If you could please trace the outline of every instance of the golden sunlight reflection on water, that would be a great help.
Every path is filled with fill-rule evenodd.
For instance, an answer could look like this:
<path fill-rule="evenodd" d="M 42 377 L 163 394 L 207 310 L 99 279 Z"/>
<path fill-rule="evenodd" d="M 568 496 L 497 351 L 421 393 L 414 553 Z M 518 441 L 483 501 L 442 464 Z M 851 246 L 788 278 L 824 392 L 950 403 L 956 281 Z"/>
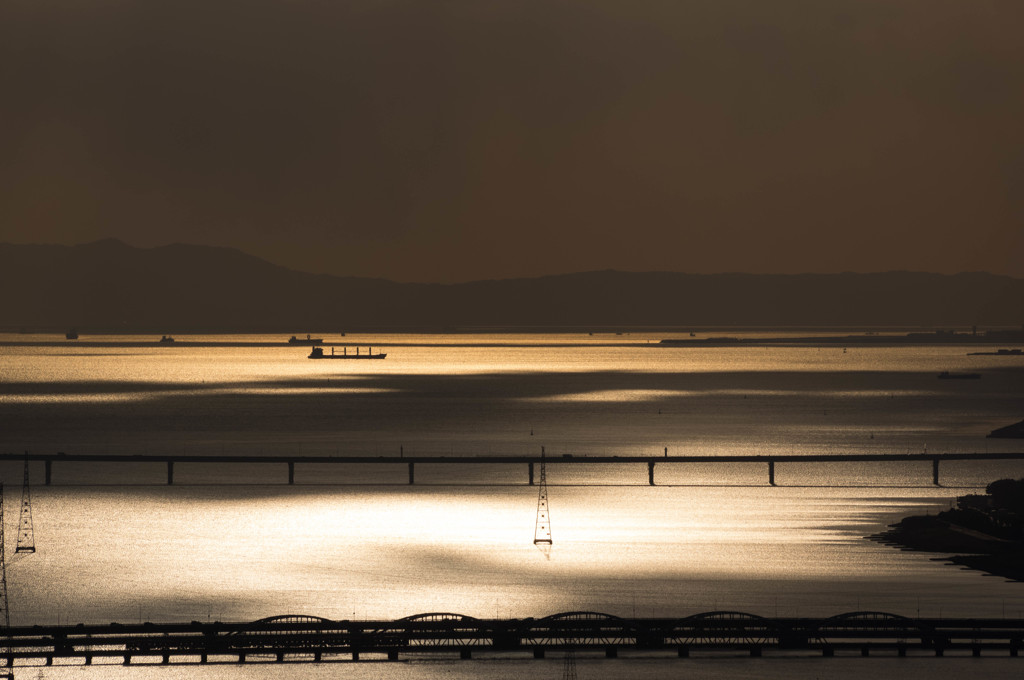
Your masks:
<path fill-rule="evenodd" d="M 560 611 L 596 610 L 614 614 L 679 615 L 724 608 L 761 613 L 779 607 L 790 615 L 826 615 L 866 607 L 904 611 L 921 601 L 936 608 L 936 584 L 955 589 L 942 594 L 947 613 L 990 611 L 1001 598 L 1023 599 L 1003 590 L 997 580 L 966 573 L 863 539 L 899 512 L 941 508 L 953 490 L 890 491 L 748 488 L 551 488 L 550 499 L 554 546 L 549 560 L 532 544 L 536 490 L 479 488 L 362 490 L 353 489 L 187 487 L 175 488 L 40 488 L 34 497 L 38 554 L 11 564 L 9 574 L 14 622 L 136 620 L 250 620 L 283 613 L 313 614 L 330 618 L 394 618 L 429 611 L 450 611 L 475 616 L 540 616 Z"/>

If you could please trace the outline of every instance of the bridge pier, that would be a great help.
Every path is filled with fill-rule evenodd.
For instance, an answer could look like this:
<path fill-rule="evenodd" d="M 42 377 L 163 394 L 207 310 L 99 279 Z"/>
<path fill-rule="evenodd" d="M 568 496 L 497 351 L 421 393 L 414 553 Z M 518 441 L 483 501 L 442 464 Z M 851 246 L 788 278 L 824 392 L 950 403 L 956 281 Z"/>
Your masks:
<path fill-rule="evenodd" d="M 770 486 L 776 486 L 775 479 L 775 461 L 768 461 L 768 478 Z"/>
<path fill-rule="evenodd" d="M 822 647 L 822 657 L 834 657 L 835 652 L 833 648 L 829 647 Z"/>
<path fill-rule="evenodd" d="M 246 654 L 244 653 L 239 653 L 238 656 L 238 663 L 243 664 L 246 662 Z"/>
<path fill-rule="evenodd" d="M 208 654 L 204 653 L 202 653 L 200 659 L 200 663 L 203 664 L 207 664 L 208 662 Z"/>
<path fill-rule="evenodd" d="M 939 478 L 939 470 L 940 458 L 932 458 L 932 467 L 933 485 L 938 486 L 940 485 Z"/>
<path fill-rule="evenodd" d="M 655 483 L 654 476 L 655 462 L 650 460 L 647 464 L 648 466 L 648 471 L 649 485 L 654 487 Z"/>
<path fill-rule="evenodd" d="M 352 651 L 351 655 L 352 661 L 359 661 L 359 651 Z M 388 655 L 389 660 L 397 660 L 397 652 L 389 652 Z M 395 654 L 395 659 L 392 659 L 392 654 Z"/>
<path fill-rule="evenodd" d="M 283 662 L 285 658 L 285 656 L 284 652 L 278 652 L 276 656 L 276 661 L 279 663 Z"/>
<path fill-rule="evenodd" d="M 680 646 L 678 649 L 678 658 L 688 658 L 690 654 L 689 653 L 689 648 L 685 646 Z"/>
<path fill-rule="evenodd" d="M 762 657 L 762 649 L 760 645 L 755 645 L 750 647 L 749 652 L 749 657 Z"/>
<path fill-rule="evenodd" d="M 288 464 L 288 485 L 294 485 L 295 462 L 291 461 Z"/>
<path fill-rule="evenodd" d="M 162 655 L 162 664 L 166 665 L 170 663 L 170 655 L 166 653 Z"/>
<path fill-rule="evenodd" d="M 900 643 L 897 648 L 897 652 L 899 657 L 906 657 L 907 653 L 907 645 Z"/>
<path fill-rule="evenodd" d="M 399 661 L 399 655 L 398 651 L 393 650 L 388 652 L 387 657 L 389 661 Z M 354 653 L 353 660 L 358 660 L 358 653 Z"/>
<path fill-rule="evenodd" d="M 409 482 L 408 480 L 409 485 L 414 485 L 414 463 L 409 461 L 408 466 L 408 476 Z"/>
<path fill-rule="evenodd" d="M 605 649 L 605 658 L 612 659 L 618 658 L 617 647 L 613 646 L 607 646 Z"/>
<path fill-rule="evenodd" d="M 45 660 L 45 665 L 48 666 L 52 666 L 53 664 L 53 656 L 48 655 Z"/>
<path fill-rule="evenodd" d="M 131 664 L 131 656 L 126 654 L 123 658 L 123 665 L 127 666 Z"/>
<path fill-rule="evenodd" d="M 870 655 L 870 650 L 869 646 L 865 645 L 861 647 L 861 656 L 864 657 L 869 657 Z"/>
<path fill-rule="evenodd" d="M 528 465 L 528 473 L 529 485 L 532 486 L 534 485 L 534 462 L 530 462 Z"/>
<path fill-rule="evenodd" d="M 540 647 L 534 647 L 533 650 L 533 659 L 545 659 L 545 652 L 544 648 Z"/>
<path fill-rule="evenodd" d="M 174 467 L 174 461 L 167 461 L 167 485 L 173 485 Z"/>
<path fill-rule="evenodd" d="M 972 647 L 972 656 L 975 657 L 980 657 L 981 655 L 981 649 L 979 646 L 976 646 Z"/>
<path fill-rule="evenodd" d="M 470 649 L 460 649 L 460 659 L 465 660 L 469 660 L 473 657 Z"/>

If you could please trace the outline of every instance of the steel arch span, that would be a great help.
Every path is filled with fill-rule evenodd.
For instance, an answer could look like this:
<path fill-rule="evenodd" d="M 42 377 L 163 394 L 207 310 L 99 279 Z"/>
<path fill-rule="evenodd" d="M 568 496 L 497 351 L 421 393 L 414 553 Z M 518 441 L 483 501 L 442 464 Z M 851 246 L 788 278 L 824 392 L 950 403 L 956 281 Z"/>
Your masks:
<path fill-rule="evenodd" d="M 636 644 L 637 632 L 633 624 L 620 617 L 599 612 L 587 611 L 573 611 L 555 614 L 536 620 L 531 621 L 522 629 L 522 641 L 523 645 L 552 646 L 621 646 Z"/>

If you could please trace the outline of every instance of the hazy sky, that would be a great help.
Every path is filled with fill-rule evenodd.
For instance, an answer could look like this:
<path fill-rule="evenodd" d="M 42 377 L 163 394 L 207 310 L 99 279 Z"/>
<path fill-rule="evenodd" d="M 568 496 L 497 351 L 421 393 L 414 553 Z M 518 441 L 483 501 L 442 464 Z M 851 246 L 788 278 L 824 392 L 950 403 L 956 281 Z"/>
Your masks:
<path fill-rule="evenodd" d="M 1008 0 L 6 0 L 0 4 L 0 242 L 78 243 L 114 236 L 141 247 L 178 242 L 233 246 L 296 269 L 420 281 L 460 281 L 599 269 L 767 272 L 917 270 L 948 272 L 979 270 L 1024 275 L 1024 1 Z"/>

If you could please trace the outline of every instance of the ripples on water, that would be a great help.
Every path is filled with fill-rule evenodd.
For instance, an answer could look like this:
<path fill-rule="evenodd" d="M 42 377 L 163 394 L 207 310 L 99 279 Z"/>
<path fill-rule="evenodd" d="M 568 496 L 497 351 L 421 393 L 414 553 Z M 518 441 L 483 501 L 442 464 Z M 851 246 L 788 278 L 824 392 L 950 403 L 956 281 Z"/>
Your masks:
<path fill-rule="evenodd" d="M 308 362 L 305 348 L 6 348 L 0 358 L 1 450 L 55 452 L 467 455 L 548 453 L 554 551 L 548 560 L 532 543 L 537 488 L 524 486 L 526 471 L 509 465 L 461 470 L 450 466 L 416 466 L 416 487 L 408 487 L 404 467 L 297 466 L 295 487 L 287 487 L 283 465 L 244 470 L 179 464 L 170 488 L 161 465 L 54 467 L 55 486 L 34 488 L 37 554 L 8 560 L 13 622 L 253 619 L 287 613 L 343 618 L 390 618 L 430 611 L 451 611 L 474 616 L 539 616 L 568 610 L 593 610 L 624 616 L 675 616 L 723 608 L 779 616 L 820 616 L 867 608 L 911 615 L 1020 615 L 1024 602 L 1018 586 L 862 539 L 906 513 L 942 510 L 955 497 L 1000 476 L 1023 475 L 1020 463 L 943 463 L 943 488 L 931 487 L 929 464 L 777 464 L 777 488 L 766 487 L 766 470 L 754 465 L 658 465 L 656 487 L 648 487 L 645 464 L 589 468 L 556 464 L 561 455 L 719 454 L 1019 450 L 1019 443 L 984 439 L 989 430 L 1021 419 L 1024 408 L 1020 361 L 968 355 L 963 347 L 821 349 L 810 347 L 692 349 L 624 346 L 645 337 L 470 336 L 475 346 L 456 346 L 449 336 L 348 338 L 363 347 L 394 342 L 384 362 Z M 788 677 L 790 673 L 843 676 L 855 663 L 806 660 L 714 661 L 680 661 L 706 677 Z M 387 677 L 516 677 L 507 664 L 408 663 L 388 668 Z M 663 660 L 628 664 L 584 659 L 580 677 L 662 677 Z M 372 677 L 381 664 L 275 668 L 274 677 Z M 8 485 L 7 534 L 13 536 L 20 465 L 0 466 Z M 177 677 L 183 671 L 119 669 L 111 677 Z M 256 677 L 267 671 L 205 668 L 202 677 Z M 525 661 L 521 672 L 558 677 L 560 665 Z M 941 370 L 983 372 L 978 381 L 937 381 Z M 909 677 L 931 662 L 913 659 Z M 986 659 L 986 670 L 998 674 L 1003 667 Z M 960 661 L 945 660 L 942 674 Z"/>

